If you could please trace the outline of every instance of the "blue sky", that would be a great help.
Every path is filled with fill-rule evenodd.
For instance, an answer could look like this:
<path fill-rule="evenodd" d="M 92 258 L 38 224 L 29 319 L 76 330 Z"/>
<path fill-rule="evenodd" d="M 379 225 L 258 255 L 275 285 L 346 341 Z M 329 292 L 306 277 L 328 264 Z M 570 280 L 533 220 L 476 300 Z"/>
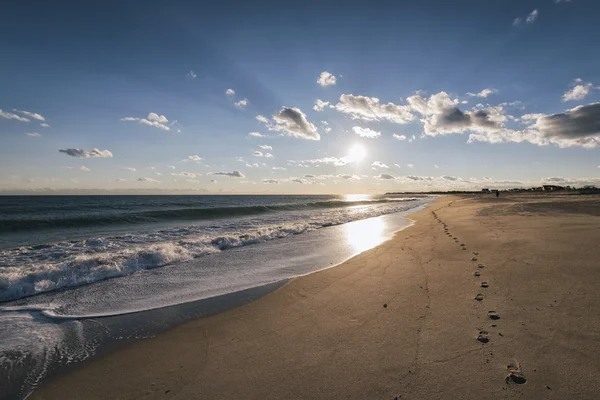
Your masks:
<path fill-rule="evenodd" d="M 81 2 L 15 2 L 4 7 L 0 19 L 0 52 L 0 190 L 87 189 L 232 192 L 337 193 L 527 186 L 550 182 L 579 185 L 600 183 L 600 67 L 598 15 L 600 5 L 592 0 L 543 0 L 437 1 L 374 2 L 252 2 L 162 2 L 106 1 L 94 5 Z"/>

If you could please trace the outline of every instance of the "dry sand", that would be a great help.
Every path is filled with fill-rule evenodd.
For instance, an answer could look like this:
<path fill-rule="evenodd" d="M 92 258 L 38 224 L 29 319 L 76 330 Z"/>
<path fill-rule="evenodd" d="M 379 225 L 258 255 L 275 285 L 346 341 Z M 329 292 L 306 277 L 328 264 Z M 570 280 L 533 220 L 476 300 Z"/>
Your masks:
<path fill-rule="evenodd" d="M 512 196 L 474 198 L 440 197 L 430 207 L 411 216 L 418 222 L 382 245 L 364 253 L 339 266 L 291 281 L 280 289 L 252 303 L 215 316 L 199 319 L 175 328 L 155 338 L 140 341 L 92 362 L 83 363 L 80 368 L 41 387 L 31 399 L 348 399 L 410 399 L 600 399 L 600 197 L 567 196 Z"/>

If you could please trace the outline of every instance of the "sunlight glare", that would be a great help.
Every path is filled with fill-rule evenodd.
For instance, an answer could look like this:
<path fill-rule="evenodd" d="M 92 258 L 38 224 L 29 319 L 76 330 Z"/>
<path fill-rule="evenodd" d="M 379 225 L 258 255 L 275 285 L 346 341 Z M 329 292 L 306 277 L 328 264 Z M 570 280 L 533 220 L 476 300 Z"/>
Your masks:
<path fill-rule="evenodd" d="M 385 225 L 384 221 L 380 218 L 372 218 L 344 224 L 345 232 L 346 242 L 353 247 L 356 252 L 361 252 L 371 248 L 383 242 Z"/>
<path fill-rule="evenodd" d="M 348 159 L 352 162 L 359 162 L 363 160 L 366 156 L 366 150 L 363 145 L 358 144 L 356 144 L 350 148 L 348 152 Z"/>

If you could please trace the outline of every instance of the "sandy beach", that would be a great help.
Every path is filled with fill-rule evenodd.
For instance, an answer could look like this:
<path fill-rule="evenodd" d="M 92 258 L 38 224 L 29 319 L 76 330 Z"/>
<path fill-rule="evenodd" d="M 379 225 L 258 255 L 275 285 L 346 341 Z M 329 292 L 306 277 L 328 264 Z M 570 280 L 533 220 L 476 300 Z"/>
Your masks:
<path fill-rule="evenodd" d="M 393 239 L 338 266 L 295 279 L 259 300 L 226 312 L 187 323 L 151 339 L 142 340 L 102 357 L 81 364 L 78 368 L 41 386 L 30 398 L 35 399 L 405 399 L 600 399 L 600 246 L 600 198 L 596 196 L 538 195 L 503 195 L 498 199 L 489 195 L 476 197 L 441 196 L 425 209 L 409 216 L 417 223 L 395 235 Z"/>

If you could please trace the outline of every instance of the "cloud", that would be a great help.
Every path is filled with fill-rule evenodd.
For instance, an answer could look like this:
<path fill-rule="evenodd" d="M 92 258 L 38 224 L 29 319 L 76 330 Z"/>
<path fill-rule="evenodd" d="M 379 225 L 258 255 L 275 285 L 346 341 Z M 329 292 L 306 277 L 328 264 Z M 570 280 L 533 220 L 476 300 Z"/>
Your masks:
<path fill-rule="evenodd" d="M 382 132 L 372 130 L 368 128 L 358 127 L 360 126 L 354 126 L 352 129 L 355 133 L 362 137 L 371 138 L 376 138 L 380 136 Z"/>
<path fill-rule="evenodd" d="M 411 111 L 409 106 L 395 104 L 390 102 L 386 104 L 381 104 L 379 98 L 348 94 L 341 94 L 338 104 L 334 107 L 339 111 L 349 115 L 354 119 L 358 119 L 370 121 L 375 121 L 386 120 L 394 123 L 405 124 L 413 120 L 414 116 Z"/>
<path fill-rule="evenodd" d="M 435 164 L 434 163 L 434 168 L 438 169 L 439 167 L 440 169 L 439 165 Z"/>
<path fill-rule="evenodd" d="M 125 167 L 124 169 L 131 172 L 135 172 L 137 171 L 136 168 L 132 167 Z"/>
<path fill-rule="evenodd" d="M 86 172 L 90 172 L 91 170 L 87 167 L 82 165 L 79 169 L 80 170 Z"/>
<path fill-rule="evenodd" d="M 266 184 L 278 184 L 279 182 L 279 180 L 275 179 L 263 179 L 263 181 L 262 182 Z"/>
<path fill-rule="evenodd" d="M 263 134 L 262 134 L 258 132 L 251 132 L 247 135 L 250 137 L 256 137 L 263 138 L 268 136 Z"/>
<path fill-rule="evenodd" d="M 24 115 L 32 119 L 33 119 L 44 122 L 45 120 L 45 118 L 41 115 L 37 113 L 21 110 L 13 109 L 13 111 Z"/>
<path fill-rule="evenodd" d="M 73 157 L 86 158 L 112 158 L 113 154 L 108 150 L 100 150 L 94 147 L 90 152 L 82 149 L 76 149 L 70 148 L 72 149 L 61 149 L 58 151 Z"/>
<path fill-rule="evenodd" d="M 576 85 L 575 85 L 569 90 L 563 94 L 562 98 L 562 102 L 572 101 L 579 100 L 583 100 L 590 92 L 594 88 L 592 84 L 588 82 L 584 82 L 579 78 L 575 80 Z"/>
<path fill-rule="evenodd" d="M 150 178 L 146 177 L 142 177 L 137 179 L 139 180 L 137 181 L 143 182 L 156 183 L 160 183 L 160 181 Z"/>
<path fill-rule="evenodd" d="M 376 161 L 372 163 L 371 166 L 375 168 L 380 168 L 389 169 L 389 166 L 379 161 Z"/>
<path fill-rule="evenodd" d="M 275 157 L 270 153 L 266 152 L 264 153 L 260 151 L 254 151 L 253 154 L 253 156 L 260 157 L 271 158 Z"/>
<path fill-rule="evenodd" d="M 195 178 L 203 175 L 201 174 L 189 172 L 180 172 L 178 173 L 171 173 L 172 176 L 177 176 L 189 178 Z"/>
<path fill-rule="evenodd" d="M 266 124 L 268 129 L 287 133 L 288 136 L 310 140 L 320 140 L 320 135 L 317 130 L 316 126 L 308 121 L 305 114 L 298 107 L 283 107 L 280 111 L 273 116 L 273 123 L 271 123 L 267 120 Z M 256 117 L 262 122 L 267 119 L 265 118 L 260 115 Z M 263 117 L 260 120 L 259 117 Z"/>
<path fill-rule="evenodd" d="M 319 112 L 323 111 L 325 108 L 330 107 L 331 107 L 329 102 L 326 102 L 319 99 L 317 99 L 313 108 L 314 111 Z"/>
<path fill-rule="evenodd" d="M 116 181 L 119 182 L 126 182 L 127 180 L 123 178 L 117 178 Z"/>
<path fill-rule="evenodd" d="M 393 134 L 392 137 L 397 140 L 402 141 L 406 140 L 406 136 L 403 135 Z"/>
<path fill-rule="evenodd" d="M 191 155 L 187 157 L 188 158 L 183 160 L 186 161 L 191 161 L 198 162 L 202 160 L 203 160 L 203 158 L 197 155 Z"/>
<path fill-rule="evenodd" d="M 258 147 L 264 150 L 273 150 L 272 146 L 268 145 L 259 145 Z"/>
<path fill-rule="evenodd" d="M 31 132 L 29 133 L 24 133 L 27 135 L 33 137 L 41 137 L 41 134 L 35 132 Z"/>
<path fill-rule="evenodd" d="M 393 176 L 388 174 L 380 174 L 380 175 L 375 177 L 376 179 L 383 180 L 392 180 L 397 179 Z"/>
<path fill-rule="evenodd" d="M 241 109 L 245 109 L 248 105 L 249 103 L 248 99 L 245 99 L 245 98 L 241 100 L 234 103 L 235 106 Z"/>
<path fill-rule="evenodd" d="M 479 132 L 484 132 L 501 129 L 503 121 L 508 118 L 504 115 L 504 108 L 501 106 L 490 107 L 486 109 L 475 109 L 464 112 L 458 108 L 459 101 L 456 99 L 451 99 L 447 93 L 442 91 L 442 92 L 435 94 L 426 99 L 417 94 L 410 96 L 407 100 L 413 110 L 422 115 L 421 121 L 423 124 L 425 135 L 434 136 L 441 134 L 462 133 L 468 130 Z"/>
<path fill-rule="evenodd" d="M 330 73 L 326 71 L 322 71 L 317 81 L 318 84 L 324 87 L 335 85 L 337 80 L 335 76 Z"/>
<path fill-rule="evenodd" d="M 42 123 L 41 122 L 40 127 L 46 128 L 50 127 L 50 125 L 46 123 Z"/>
<path fill-rule="evenodd" d="M 190 70 L 186 76 L 191 79 L 195 79 L 197 76 L 194 72 L 193 70 Z"/>
<path fill-rule="evenodd" d="M 312 159 L 297 161 L 289 160 L 288 162 L 293 165 L 302 166 L 307 166 L 304 164 L 324 164 L 338 166 L 343 166 L 349 163 L 349 159 L 346 157 L 339 158 L 335 157 L 324 157 L 317 159 Z"/>
<path fill-rule="evenodd" d="M 288 169 L 284 167 L 272 167 L 272 170 L 280 170 L 284 171 Z"/>
<path fill-rule="evenodd" d="M 4 112 L 4 111 L 0 109 L 0 117 L 7 119 L 14 119 L 23 122 L 30 122 L 30 119 L 22 117 L 18 115 L 8 112 Z"/>
<path fill-rule="evenodd" d="M 516 26 L 521 24 L 522 20 L 522 18 L 518 17 L 516 18 L 515 18 L 513 22 L 513 26 Z"/>
<path fill-rule="evenodd" d="M 245 178 L 245 175 L 240 172 L 236 170 L 232 172 L 214 172 L 210 173 L 211 175 L 222 176 L 226 176 L 234 178 Z"/>
<path fill-rule="evenodd" d="M 537 9 L 535 9 L 527 16 L 526 21 L 526 23 L 532 23 L 536 21 L 538 19 L 539 13 Z"/>
<path fill-rule="evenodd" d="M 468 92 L 467 95 L 473 97 L 487 98 L 489 95 L 497 93 L 498 91 L 497 89 L 489 88 L 485 88 L 487 89 L 483 89 L 481 92 L 477 93 Z"/>
<path fill-rule="evenodd" d="M 175 166 L 171 165 L 167 166 L 167 168 L 169 168 L 173 170 L 177 169 L 176 168 Z"/>
<path fill-rule="evenodd" d="M 414 164 L 407 164 L 407 167 L 412 169 L 413 167 L 414 169 Z"/>
<path fill-rule="evenodd" d="M 269 120 L 265 117 L 264 116 L 259 114 L 259 115 L 256 116 L 255 119 L 262 123 L 267 124 L 269 123 Z"/>
<path fill-rule="evenodd" d="M 232 89 L 230 88 L 226 90 L 225 93 L 228 96 L 233 96 L 235 95 L 235 91 Z"/>
<path fill-rule="evenodd" d="M 123 121 L 137 121 L 143 124 L 161 129 L 166 131 L 170 131 L 170 126 L 166 125 L 169 121 L 164 115 L 160 115 L 152 112 L 150 112 L 146 118 L 131 117 L 127 117 L 120 119 Z"/>
<path fill-rule="evenodd" d="M 291 178 L 290 181 L 291 182 L 302 184 L 309 184 L 312 183 L 308 180 L 299 178 Z"/>

